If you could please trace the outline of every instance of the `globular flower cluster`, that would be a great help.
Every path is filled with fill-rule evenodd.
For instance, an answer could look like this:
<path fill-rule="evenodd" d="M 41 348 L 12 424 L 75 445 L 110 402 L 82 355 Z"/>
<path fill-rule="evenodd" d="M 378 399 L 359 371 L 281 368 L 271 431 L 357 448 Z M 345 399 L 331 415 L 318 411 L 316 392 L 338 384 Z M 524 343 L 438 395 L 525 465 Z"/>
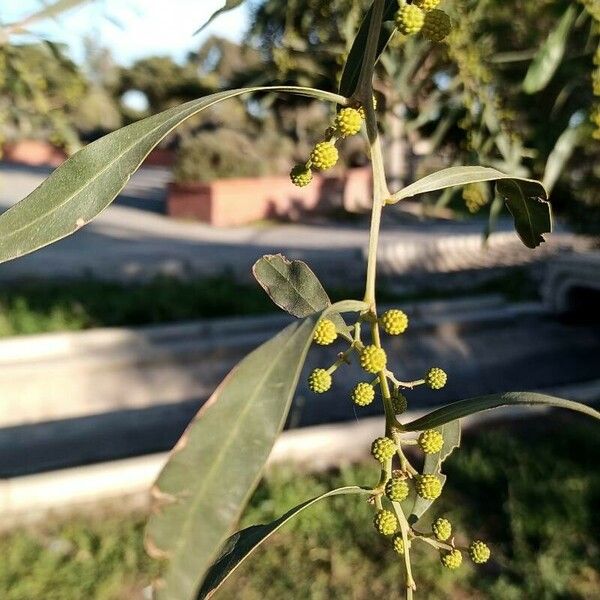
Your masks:
<path fill-rule="evenodd" d="M 435 9 L 425 14 L 425 17 L 422 29 L 423 35 L 428 39 L 435 42 L 441 42 L 448 36 L 452 28 L 450 17 L 442 10 Z"/>
<path fill-rule="evenodd" d="M 337 332 L 335 324 L 330 319 L 321 319 L 317 324 L 313 336 L 313 340 L 320 345 L 331 345 L 337 338 Z"/>
<path fill-rule="evenodd" d="M 398 522 L 397 518 L 393 512 L 386 509 L 382 509 L 377 512 L 374 518 L 374 526 L 378 532 L 385 536 L 389 536 L 394 534 L 398 527 Z"/>
<path fill-rule="evenodd" d="M 468 548 L 455 547 L 452 524 L 442 516 L 433 521 L 430 534 L 424 534 L 412 528 L 405 515 L 406 505 L 413 502 L 432 503 L 440 497 L 443 487 L 443 480 L 438 466 L 432 471 L 430 465 L 421 472 L 412 466 L 403 451 L 403 443 L 414 444 L 427 456 L 442 453 L 445 441 L 442 428 L 422 429 L 417 438 L 403 441 L 403 430 L 400 422 L 395 423 L 394 419 L 407 410 L 408 401 L 404 393 L 418 385 L 425 385 L 434 391 L 443 388 L 447 380 L 447 374 L 439 367 L 431 367 L 422 379 L 405 382 L 398 380 L 388 366 L 388 354 L 381 344 L 380 330 L 391 336 L 401 335 L 408 329 L 409 321 L 407 314 L 398 308 L 391 308 L 378 316 L 369 312 L 361 315 L 356 323 L 345 330 L 339 328 L 336 320 L 325 316 L 318 320 L 313 331 L 313 342 L 320 346 L 328 346 L 341 338 L 349 344 L 347 350 L 338 354 L 335 362 L 327 368 L 314 368 L 308 376 L 308 386 L 314 393 L 321 394 L 331 389 L 337 369 L 350 362 L 353 355 L 364 372 L 373 375 L 374 379 L 354 383 L 350 393 L 353 405 L 363 407 L 372 404 L 377 396 L 377 387 L 383 400 L 386 416 L 386 434 L 372 441 L 371 454 L 381 467 L 380 483 L 373 489 L 370 501 L 376 508 L 373 521 L 376 531 L 390 540 L 390 545 L 397 554 L 406 557 L 414 541 L 426 537 L 427 543 L 438 547 L 442 566 L 452 570 L 459 568 L 463 560 L 463 554 L 470 557 L 474 564 L 481 564 L 490 559 L 490 550 L 484 542 L 476 539 Z M 364 321 L 371 327 L 372 343 L 362 343 L 361 334 Z"/>
<path fill-rule="evenodd" d="M 440 480 L 436 475 L 430 474 L 425 474 L 418 477 L 416 484 L 416 493 L 422 498 L 428 500 L 435 500 L 440 496 L 442 489 L 442 484 Z"/>
<path fill-rule="evenodd" d="M 383 330 L 390 335 L 398 335 L 404 333 L 408 326 L 408 317 L 404 312 L 398 309 L 390 309 L 382 314 L 379 320 Z"/>
<path fill-rule="evenodd" d="M 428 430 L 421 433 L 418 439 L 418 443 L 425 454 L 433 454 L 438 452 L 442 449 L 444 441 L 442 433 L 437 430 Z"/>
<path fill-rule="evenodd" d="M 434 42 L 441 42 L 448 36 L 452 28 L 450 17 L 444 11 L 437 9 L 441 0 L 413 0 L 411 4 L 404 0 L 399 0 L 399 7 L 395 15 L 395 21 L 396 27 L 401 34 L 408 36 L 421 33 L 428 39 Z"/>
<path fill-rule="evenodd" d="M 410 35 L 418 33 L 423 27 L 425 20 L 425 12 L 415 4 L 405 4 L 399 8 L 395 16 L 395 21 L 397 29 L 404 35 Z"/>
<path fill-rule="evenodd" d="M 329 141 L 324 141 L 316 144 L 311 153 L 310 157 L 310 161 L 313 166 L 321 170 L 327 170 L 333 167 L 337 163 L 339 156 L 338 150 L 333 142 Z"/>
<path fill-rule="evenodd" d="M 472 542 L 469 548 L 469 554 L 472 561 L 476 564 L 482 564 L 487 562 L 490 558 L 491 552 L 488 546 L 483 541 L 477 540 Z"/>
<path fill-rule="evenodd" d="M 451 522 L 444 518 L 438 518 L 433 522 L 432 526 L 432 530 L 437 540 L 441 541 L 445 541 L 449 539 L 452 533 L 452 527 Z"/>
<path fill-rule="evenodd" d="M 372 403 L 375 397 L 375 389 L 371 384 L 363 382 L 359 382 L 354 388 L 352 392 L 352 399 L 354 403 L 359 406 L 366 406 Z"/>
<path fill-rule="evenodd" d="M 425 380 L 426 385 L 433 390 L 437 390 L 441 389 L 446 385 L 447 379 L 447 375 L 442 369 L 437 367 L 432 367 L 426 375 Z"/>
<path fill-rule="evenodd" d="M 389 500 L 395 502 L 401 502 L 407 498 L 409 493 L 409 487 L 406 479 L 398 477 L 392 477 L 387 481 L 385 488 L 385 493 Z"/>
<path fill-rule="evenodd" d="M 312 371 L 309 377 L 308 383 L 311 390 L 316 393 L 323 393 L 327 391 L 331 388 L 332 382 L 332 377 L 330 373 L 326 370 L 321 368 L 317 368 Z"/>
<path fill-rule="evenodd" d="M 360 132 L 365 117 L 363 108 L 358 107 L 343 107 L 337 112 L 332 125 L 327 131 L 325 140 L 320 141 L 314 146 L 306 163 L 295 165 L 290 173 L 291 182 L 298 187 L 304 187 L 311 183 L 313 177 L 312 168 L 324 171 L 331 169 L 336 165 L 339 159 L 339 154 L 336 143 L 339 138 L 344 138 L 355 135 Z"/>
<path fill-rule="evenodd" d="M 361 114 L 357 109 L 351 107 L 347 107 L 341 109 L 337 114 L 335 120 L 335 127 L 342 137 L 352 136 L 357 134 L 360 130 L 363 122 L 363 118 Z"/>
<path fill-rule="evenodd" d="M 401 534 L 398 534 L 394 536 L 393 541 L 393 547 L 395 551 L 396 552 L 400 555 L 403 555 L 405 552 L 405 547 L 403 538 Z"/>
<path fill-rule="evenodd" d="M 310 184 L 313 177 L 311 169 L 304 164 L 296 164 L 292 169 L 290 173 L 290 178 L 293 184 L 298 187 L 304 187 Z"/>
<path fill-rule="evenodd" d="M 451 570 L 456 570 L 461 566 L 463 557 L 461 551 L 455 548 L 447 552 L 444 552 L 441 556 L 441 562 L 443 566 Z"/>
<path fill-rule="evenodd" d="M 362 351 L 360 355 L 360 365 L 366 372 L 375 374 L 381 371 L 386 367 L 387 361 L 387 356 L 385 350 L 375 345 L 367 345 Z"/>
<path fill-rule="evenodd" d="M 381 437 L 374 440 L 371 449 L 371 453 L 373 457 L 381 463 L 385 463 L 393 457 L 396 452 L 396 444 L 391 438 L 385 437 Z"/>

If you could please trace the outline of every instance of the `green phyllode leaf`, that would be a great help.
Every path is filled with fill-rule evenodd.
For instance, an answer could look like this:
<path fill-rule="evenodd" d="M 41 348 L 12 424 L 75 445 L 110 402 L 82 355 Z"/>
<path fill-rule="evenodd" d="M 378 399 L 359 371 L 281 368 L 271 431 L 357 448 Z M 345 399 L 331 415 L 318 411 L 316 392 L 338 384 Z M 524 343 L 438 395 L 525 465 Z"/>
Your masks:
<path fill-rule="evenodd" d="M 252 271 L 257 281 L 276 305 L 293 316 L 303 318 L 324 310 L 332 304 L 325 290 L 315 274 L 305 262 L 298 260 L 290 260 L 281 254 L 276 255 L 265 255 L 254 264 Z M 348 335 L 348 328 L 340 314 L 333 313 L 328 316 L 336 324 L 339 334 Z"/>
<path fill-rule="evenodd" d="M 309 88 L 290 86 L 273 86 L 240 89 L 216 93 L 167 110 L 120 129 L 86 146 L 53 172 L 41 185 L 24 199 L 0 216 L 0 263 L 22 256 L 74 233 L 101 213 L 116 197 L 153 148 L 169 133 L 186 119 L 215 104 L 234 97 L 253 92 L 284 92 L 312 97 L 343 104 L 345 99 L 335 94 Z"/>
<path fill-rule="evenodd" d="M 213 13 L 205 23 L 194 32 L 194 36 L 195 35 L 201 32 L 215 20 L 219 16 L 224 13 L 234 9 L 241 5 L 246 0 L 225 0 L 225 5 Z"/>
<path fill-rule="evenodd" d="M 0 28 L 0 33 L 6 32 L 7 34 L 23 32 L 30 25 L 34 24 L 38 21 L 59 16 L 62 13 L 72 9 L 81 4 L 89 2 L 91 0 L 58 0 L 52 4 L 43 3 L 46 5 L 43 8 L 17 22 L 8 24 L 4 28 Z"/>
<path fill-rule="evenodd" d="M 460 422 L 458 419 L 435 428 L 443 434 L 444 443 L 441 449 L 438 453 L 426 455 L 423 467 L 423 474 L 436 474 L 444 486 L 447 477 L 441 473 L 441 466 L 444 460 L 449 457 L 454 450 L 460 446 L 461 430 Z M 415 494 L 413 496 L 413 502 L 408 519 L 409 523 L 414 526 L 435 501 L 422 498 Z"/>
<path fill-rule="evenodd" d="M 265 255 L 254 264 L 252 271 L 258 282 L 277 306 L 294 316 L 303 318 L 323 310 L 332 304 L 322 285 L 314 273 L 305 262 L 298 260 L 290 260 L 281 254 L 276 255 Z"/>
<path fill-rule="evenodd" d="M 558 138 L 553 149 L 548 157 L 544 173 L 543 183 L 547 190 L 551 191 L 560 177 L 568 162 L 572 156 L 576 148 L 585 138 L 586 125 L 580 125 L 576 127 L 567 127 Z"/>
<path fill-rule="evenodd" d="M 358 82 L 365 50 L 370 24 L 372 18 L 373 8 L 371 7 L 367 12 L 363 20 L 351 47 L 340 79 L 339 92 L 342 96 L 349 97 L 355 92 Z M 393 21 L 395 13 L 398 9 L 398 4 L 397 0 L 386 0 L 385 3 L 383 19 L 384 23 L 380 35 L 376 56 L 378 60 L 389 42 L 394 32 L 394 25 L 387 26 L 385 21 Z"/>
<path fill-rule="evenodd" d="M 571 5 L 567 9 L 560 20 L 555 29 L 551 31 L 535 56 L 528 70 L 525 78 L 523 82 L 523 89 L 526 93 L 531 94 L 535 93 L 545 88 L 551 80 L 560 65 L 565 52 L 568 37 L 577 15 L 577 9 L 575 5 Z"/>
<path fill-rule="evenodd" d="M 163 576 L 157 587 L 156 600 L 185 600 L 193 598 L 205 574 L 232 530 L 257 483 L 274 442 L 283 428 L 319 315 L 315 315 L 300 323 L 295 323 L 245 357 L 223 381 L 186 430 L 159 477 L 153 490 L 155 505 L 146 530 L 146 547 L 150 555 L 166 560 Z M 360 311 L 367 307 L 363 302 L 345 300 L 320 313 Z"/>
<path fill-rule="evenodd" d="M 326 498 L 338 495 L 359 494 L 368 494 L 372 491 L 367 488 L 363 488 L 356 486 L 348 486 L 330 491 L 305 502 L 295 507 L 271 523 L 249 527 L 236 533 L 227 540 L 222 549 L 220 555 L 211 567 L 195 600 L 204 600 L 210 598 L 243 561 L 247 558 L 264 542 L 281 527 L 304 510 Z"/>
<path fill-rule="evenodd" d="M 503 198 L 514 219 L 516 232 L 523 243 L 530 248 L 535 248 L 544 241 L 543 234 L 552 232 L 552 215 L 547 193 L 543 185 L 537 181 L 508 175 L 494 168 L 477 166 L 467 166 L 465 167 L 450 167 L 427 176 L 415 182 L 393 195 L 389 202 L 392 203 L 421 194 L 440 190 L 452 187 L 487 181 L 497 181 L 497 191 Z"/>
<path fill-rule="evenodd" d="M 504 406 L 550 406 L 572 410 L 600 420 L 600 412 L 585 404 L 534 392 L 508 392 L 504 393 L 477 397 L 456 402 L 437 409 L 422 417 L 404 425 L 405 431 L 420 431 L 438 427 L 455 420 L 480 412 Z"/>
<path fill-rule="evenodd" d="M 513 217 L 516 231 L 523 244 L 529 248 L 535 248 L 545 241 L 543 234 L 551 232 L 553 228 L 550 205 L 544 198 L 539 195 L 541 190 L 545 193 L 543 186 L 539 182 L 510 180 L 501 180 L 496 185 L 497 193 L 504 199 L 508 209 Z"/>

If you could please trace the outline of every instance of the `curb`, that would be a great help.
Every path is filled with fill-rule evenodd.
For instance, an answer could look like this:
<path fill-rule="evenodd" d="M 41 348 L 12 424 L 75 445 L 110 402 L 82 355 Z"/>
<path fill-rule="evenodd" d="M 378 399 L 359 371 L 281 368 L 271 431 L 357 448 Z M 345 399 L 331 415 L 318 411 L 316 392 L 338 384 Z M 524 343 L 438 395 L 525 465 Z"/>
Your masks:
<path fill-rule="evenodd" d="M 208 397 L 218 383 L 242 357 L 293 321 L 289 316 L 275 314 L 257 317 L 206 320 L 171 325 L 135 328 L 111 328 L 72 333 L 56 333 L 0 339 L 0 427 L 9 427 L 104 414 L 125 409 L 141 409 L 161 405 L 176 404 L 189 399 Z M 448 323 L 475 326 L 488 322 L 514 319 L 518 315 L 544 312 L 541 303 L 508 304 L 500 295 L 488 295 L 475 298 L 405 303 L 405 309 L 411 316 L 412 330 L 417 331 Z"/>
<path fill-rule="evenodd" d="M 5 530 L 21 525 L 40 521 L 51 515 L 63 515 L 88 509 L 106 503 L 118 503 L 120 509 L 127 507 L 149 507 L 149 490 L 167 461 L 169 453 L 159 453 L 151 455 L 9 479 L 0 482 L 0 530 Z M 309 472 L 317 472 L 344 464 L 355 463 L 367 457 L 372 440 L 381 434 L 385 424 L 384 417 L 373 417 L 350 423 L 322 425 L 287 431 L 280 435 L 266 465 L 293 464 Z M 513 418 L 520 418 L 527 414 L 548 412 L 551 407 L 510 407 L 500 411 L 489 411 L 461 419 L 464 430 L 486 423 Z M 581 401 L 596 401 L 600 396 L 600 379 L 543 391 Z M 410 411 L 405 415 L 411 420 L 420 417 L 428 411 Z"/>

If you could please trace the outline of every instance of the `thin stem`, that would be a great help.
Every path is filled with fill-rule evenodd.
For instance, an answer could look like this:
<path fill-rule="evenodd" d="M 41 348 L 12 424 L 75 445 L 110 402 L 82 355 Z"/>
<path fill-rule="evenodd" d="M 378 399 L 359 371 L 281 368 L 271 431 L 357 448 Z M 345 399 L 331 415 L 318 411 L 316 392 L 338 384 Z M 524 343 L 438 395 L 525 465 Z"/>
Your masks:
<path fill-rule="evenodd" d="M 416 589 L 416 585 L 412 575 L 412 572 L 410 558 L 410 554 L 409 537 L 410 527 L 400 504 L 396 502 L 392 502 L 392 504 L 400 525 L 404 548 L 404 554 L 406 573 L 407 596 L 408 594 L 408 589 L 412 590 Z"/>
<path fill-rule="evenodd" d="M 386 200 L 390 195 L 387 186 L 380 140 L 375 124 L 374 137 L 370 142 L 372 166 L 373 170 L 373 202 L 368 252 L 366 281 L 364 301 L 374 310 L 376 305 L 375 296 L 375 289 L 377 254 L 382 212 Z M 370 101 L 366 111 L 367 121 L 368 125 L 371 119 L 375 120 L 375 114 Z"/>
<path fill-rule="evenodd" d="M 422 541 L 432 546 L 437 549 L 453 550 L 454 548 L 452 545 L 444 543 L 429 537 L 421 535 L 415 535 L 414 539 Z"/>

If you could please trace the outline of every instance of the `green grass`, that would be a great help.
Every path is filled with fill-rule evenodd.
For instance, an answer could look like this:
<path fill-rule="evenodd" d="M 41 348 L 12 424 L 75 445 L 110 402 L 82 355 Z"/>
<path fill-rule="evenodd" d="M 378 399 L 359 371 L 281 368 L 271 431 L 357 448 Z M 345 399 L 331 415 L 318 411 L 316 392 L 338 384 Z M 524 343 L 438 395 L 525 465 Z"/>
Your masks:
<path fill-rule="evenodd" d="M 162 277 L 146 283 L 127 284 L 90 279 L 56 282 L 38 280 L 3 286 L 0 290 L 0 337 L 59 331 L 77 331 L 96 327 L 133 326 L 168 323 L 196 319 L 261 314 L 278 311 L 257 283 L 238 283 L 229 275 L 184 281 Z M 470 290 L 427 290 L 414 294 L 400 296 L 385 289 L 380 289 L 379 298 L 381 302 L 403 302 L 415 300 L 449 298 L 469 294 L 501 293 L 512 301 L 532 298 L 532 285 L 524 271 L 516 270 L 510 274 L 493 279 Z M 333 289 L 329 295 L 335 300 L 361 296 L 361 289 Z"/>
<path fill-rule="evenodd" d="M 491 563 L 477 570 L 466 563 L 457 574 L 443 571 L 433 550 L 415 543 L 413 547 L 415 573 L 420 591 L 416 599 L 462 599 L 520 600 L 597 599 L 600 586 L 600 474 L 596 468 L 600 457 L 600 439 L 596 423 L 554 412 L 553 417 L 494 427 L 491 432 L 466 435 L 461 449 L 446 464 L 450 484 L 432 515 L 445 514 L 455 525 L 459 543 L 466 543 L 475 536 L 488 540 L 494 553 Z M 397 557 L 371 527 L 372 510 L 361 497 L 346 496 L 322 501 L 278 533 L 224 586 L 218 598 L 248 600 L 292 598 L 313 599 L 349 598 L 356 600 L 377 598 L 402 599 L 402 571 Z M 138 600 L 143 587 L 155 573 L 155 566 L 144 556 L 141 540 L 144 515 L 99 517 L 46 525 L 43 529 L 21 530 L 0 539 L 0 597 L 4 600 Z M 333 487 L 354 483 L 369 484 L 377 477 L 376 467 L 369 463 L 311 477 L 282 467 L 271 472 L 256 491 L 243 519 L 244 525 L 271 520 L 299 502 Z"/>

